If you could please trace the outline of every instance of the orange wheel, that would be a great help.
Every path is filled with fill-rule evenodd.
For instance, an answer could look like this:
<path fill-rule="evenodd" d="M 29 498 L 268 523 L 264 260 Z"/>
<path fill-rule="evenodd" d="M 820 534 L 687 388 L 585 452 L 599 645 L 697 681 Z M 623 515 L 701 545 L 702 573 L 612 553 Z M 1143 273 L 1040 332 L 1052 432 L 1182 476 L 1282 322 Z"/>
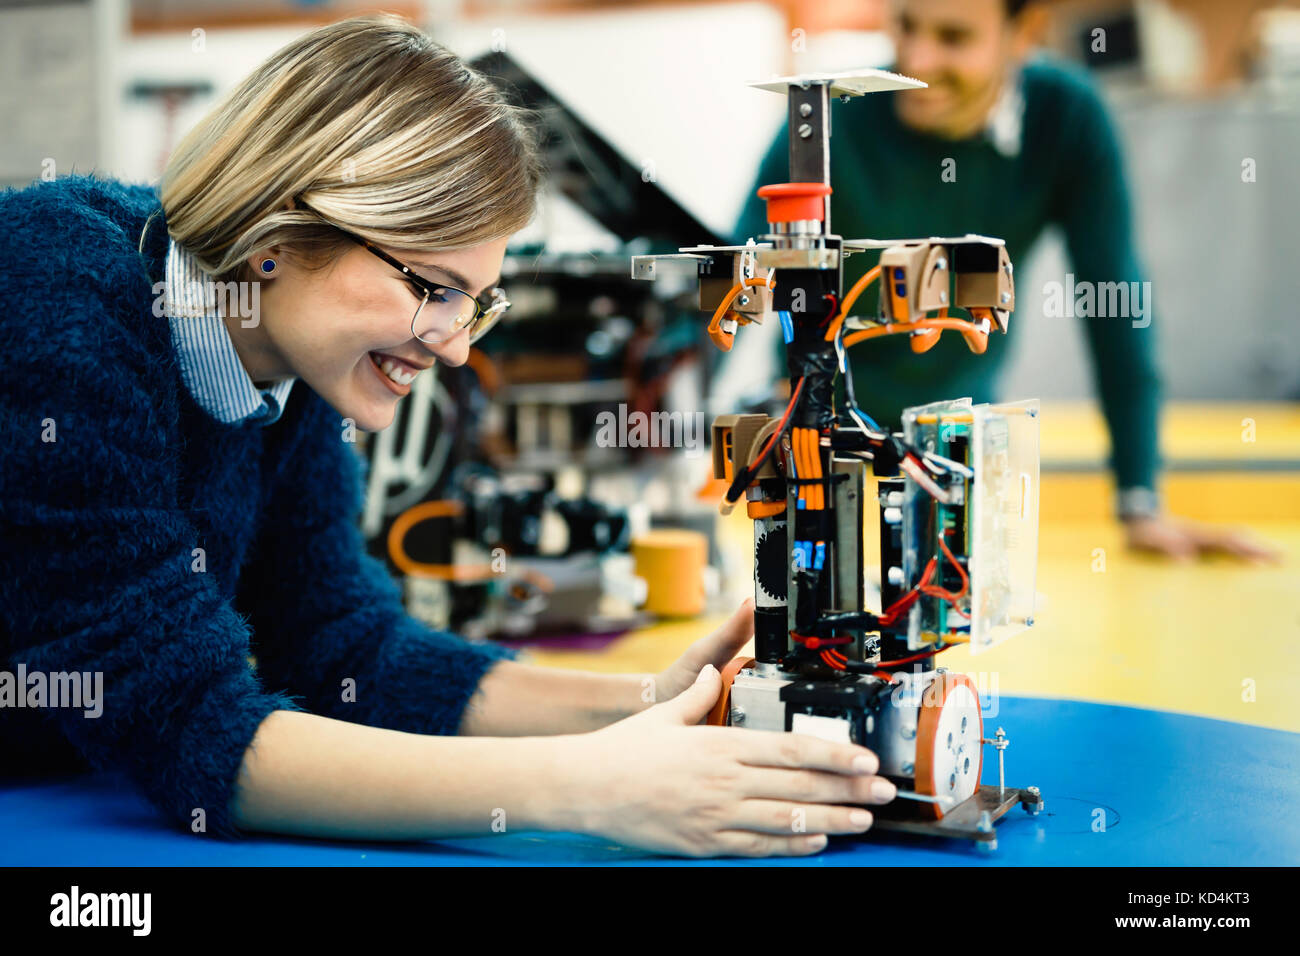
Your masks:
<path fill-rule="evenodd" d="M 950 808 L 972 796 L 978 788 L 982 770 L 982 711 L 977 690 L 970 678 L 963 674 L 946 672 L 937 676 L 923 693 L 917 724 L 915 771 L 915 791 L 919 794 L 951 797 L 954 802 L 946 805 L 926 803 L 920 805 L 939 819 Z"/>

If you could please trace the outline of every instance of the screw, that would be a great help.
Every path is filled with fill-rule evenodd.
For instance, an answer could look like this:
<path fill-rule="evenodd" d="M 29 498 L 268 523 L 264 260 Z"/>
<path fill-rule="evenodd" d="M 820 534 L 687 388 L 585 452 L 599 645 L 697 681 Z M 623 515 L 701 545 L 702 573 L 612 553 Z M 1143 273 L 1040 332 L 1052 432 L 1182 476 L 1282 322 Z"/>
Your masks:
<path fill-rule="evenodd" d="M 1010 293 L 1003 292 L 1000 297 L 1000 301 L 1004 304 L 1009 303 L 1010 299 Z"/>
<path fill-rule="evenodd" d="M 991 744 L 998 750 L 999 768 L 999 797 L 1001 798 L 1005 789 L 1004 764 L 1004 751 L 1009 744 L 1004 731 L 1000 726 L 997 731 L 994 739 L 981 739 L 981 744 Z"/>
<path fill-rule="evenodd" d="M 909 775 L 914 773 L 915 768 L 913 763 L 909 762 L 905 762 L 902 766 L 902 771 L 904 775 Z"/>
<path fill-rule="evenodd" d="M 801 138 L 806 139 L 811 138 L 812 132 L 812 127 L 808 124 L 801 124 L 798 129 L 798 133 Z"/>
<path fill-rule="evenodd" d="M 732 705 L 730 712 L 730 717 L 732 725 L 743 724 L 746 717 L 745 711 L 740 706 Z"/>
<path fill-rule="evenodd" d="M 799 110 L 799 115 L 805 118 L 809 117 L 813 111 L 810 104 L 805 103 L 800 105 Z"/>

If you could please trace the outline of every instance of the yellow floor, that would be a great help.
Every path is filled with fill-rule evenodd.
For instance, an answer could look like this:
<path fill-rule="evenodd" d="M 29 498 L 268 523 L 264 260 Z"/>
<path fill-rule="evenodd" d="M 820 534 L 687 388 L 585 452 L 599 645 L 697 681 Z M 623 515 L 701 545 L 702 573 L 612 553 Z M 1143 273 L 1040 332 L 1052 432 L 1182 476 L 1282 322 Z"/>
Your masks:
<path fill-rule="evenodd" d="M 1274 462 L 1300 458 L 1300 415 L 1291 407 L 1216 410 L 1193 406 L 1170 409 L 1165 415 L 1166 459 L 1223 462 L 1224 471 L 1169 473 L 1164 486 L 1171 509 L 1189 518 L 1235 524 L 1278 546 L 1286 555 L 1281 565 L 1258 567 L 1217 559 L 1182 565 L 1134 555 L 1124 550 L 1119 526 L 1109 518 L 1109 485 L 1104 473 L 1090 471 L 1081 452 L 1078 473 L 1044 473 L 1038 590 L 1044 596 L 1033 629 L 984 654 L 972 656 L 963 646 L 942 653 L 947 667 L 977 674 L 981 685 L 1011 695 L 1060 696 L 1171 710 L 1300 732 L 1300 461 L 1292 471 L 1229 471 L 1232 453 Z M 661 623 L 628 635 L 600 653 L 532 651 L 530 657 L 541 664 L 607 672 L 659 670 L 726 616 L 720 614 L 689 621 Z M 1045 461 L 1066 458 L 1058 429 L 1087 436 L 1088 411 L 1075 408 L 1055 415 L 1049 406 L 1043 416 Z M 719 522 L 720 540 L 739 568 L 752 568 L 749 522 L 738 512 Z M 1256 442 L 1240 442 L 1242 418 L 1254 418 Z M 744 595 L 748 571 L 731 585 Z M 1236 445 L 1225 435 L 1236 422 Z M 1104 431 L 1094 449 L 1104 456 Z M 1206 439 L 1206 431 L 1226 433 Z"/>
<path fill-rule="evenodd" d="M 1161 450 L 1167 461 L 1219 461 L 1229 468 L 1246 467 L 1259 462 L 1287 460 L 1300 469 L 1300 405 L 1275 403 L 1236 402 L 1212 404 L 1182 403 L 1166 405 L 1162 415 Z M 1108 439 L 1103 419 L 1094 402 L 1044 402 L 1042 408 L 1041 453 L 1045 465 L 1072 463 L 1087 467 L 1104 463 L 1108 452 Z"/>

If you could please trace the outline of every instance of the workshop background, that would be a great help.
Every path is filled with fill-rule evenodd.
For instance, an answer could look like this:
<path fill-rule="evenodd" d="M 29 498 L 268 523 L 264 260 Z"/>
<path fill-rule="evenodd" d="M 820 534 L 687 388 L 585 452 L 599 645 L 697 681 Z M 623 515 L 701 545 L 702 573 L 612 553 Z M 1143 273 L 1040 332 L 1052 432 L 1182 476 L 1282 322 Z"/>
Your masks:
<path fill-rule="evenodd" d="M 370 9 L 404 14 L 467 60 L 477 58 L 538 96 L 568 152 L 535 223 L 512 244 L 506 287 L 517 307 L 464 373 L 447 374 L 410 400 L 392 434 L 365 441 L 372 482 L 365 531 L 407 585 L 411 612 L 480 639 L 511 639 L 539 662 L 611 671 L 661 669 L 751 590 L 752 548 L 743 512 L 719 520 L 706 448 L 606 448 L 592 438 L 602 410 L 725 413 L 756 407 L 773 396 L 772 325 L 739 337 L 735 352 L 719 362 L 699 315 L 670 282 L 631 289 L 629 255 L 730 238 L 763 152 L 786 119 L 784 98 L 745 85 L 774 75 L 889 64 L 882 0 L 753 2 L 581 2 L 577 0 L 436 0 L 380 4 L 270 0 L 89 0 L 63 3 L 0 3 L 0 185 L 23 185 L 43 175 L 93 172 L 152 183 L 184 131 L 253 66 L 300 31 Z M 982 674 L 981 691 L 1123 703 L 1300 732 L 1300 344 L 1296 158 L 1300 152 L 1300 10 L 1251 0 L 1066 0 L 1051 5 L 1050 53 L 1089 68 L 1114 113 L 1130 170 L 1140 253 L 1154 291 L 1165 394 L 1163 493 L 1177 515 L 1246 528 L 1284 552 L 1281 564 L 1256 566 L 1215 559 L 1190 566 L 1127 554 L 1112 510 L 1106 432 L 1093 398 L 1087 352 L 1076 320 L 1043 316 L 1043 285 L 1067 271 L 1060 238 L 1049 235 L 1017 270 L 1014 356 L 1001 383 L 1002 398 L 1042 398 L 1042 479 L 1037 626 L 976 660 L 955 649 L 947 666 Z M 473 566 L 491 563 L 505 539 L 525 571 L 504 590 Z M 660 589 L 637 571 L 670 577 L 684 566 L 701 580 L 702 599 Z M 1100 22 L 1113 40 L 1105 57 L 1089 56 L 1088 32 Z M 394 551 L 394 523 L 411 538 Z"/>

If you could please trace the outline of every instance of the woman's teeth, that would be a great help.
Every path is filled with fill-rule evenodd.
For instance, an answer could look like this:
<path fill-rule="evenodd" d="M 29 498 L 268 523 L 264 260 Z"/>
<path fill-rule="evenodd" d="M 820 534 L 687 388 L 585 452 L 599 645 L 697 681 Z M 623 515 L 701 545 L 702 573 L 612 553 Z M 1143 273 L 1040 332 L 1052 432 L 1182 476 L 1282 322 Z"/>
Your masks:
<path fill-rule="evenodd" d="M 415 378 L 418 372 L 410 372 L 391 359 L 371 353 L 372 359 L 390 380 L 401 385 L 407 385 Z"/>

